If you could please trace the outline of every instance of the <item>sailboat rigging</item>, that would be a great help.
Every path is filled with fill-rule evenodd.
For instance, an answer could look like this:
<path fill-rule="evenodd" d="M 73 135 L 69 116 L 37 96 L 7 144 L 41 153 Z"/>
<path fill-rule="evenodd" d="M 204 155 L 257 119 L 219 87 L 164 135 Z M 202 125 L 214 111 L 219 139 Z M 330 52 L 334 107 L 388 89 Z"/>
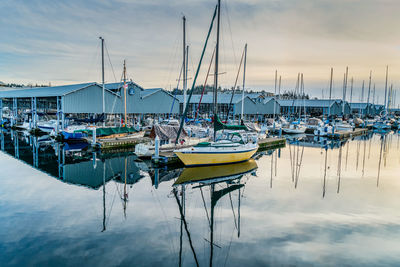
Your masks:
<path fill-rule="evenodd" d="M 183 163 L 187 166 L 211 165 L 218 164 L 226 164 L 245 161 L 251 158 L 255 154 L 258 149 L 258 143 L 245 143 L 239 134 L 233 133 L 228 140 L 216 141 L 216 132 L 223 129 L 236 130 L 247 130 L 246 126 L 242 125 L 226 125 L 221 122 L 218 116 L 218 78 L 219 48 L 220 22 L 220 13 L 221 1 L 218 0 L 218 4 L 214 12 L 213 18 L 210 27 L 197 70 L 189 97 L 189 104 L 190 100 L 200 67 L 205 51 L 213 25 L 216 15 L 217 17 L 217 40 L 215 50 L 214 86 L 214 104 L 214 141 L 201 143 L 193 147 L 176 150 L 174 152 Z M 187 104 L 182 118 L 181 119 L 180 128 L 178 132 L 176 142 L 178 141 L 180 133 L 182 129 L 189 105 Z M 239 137 L 239 142 L 233 140 L 235 137 Z"/>

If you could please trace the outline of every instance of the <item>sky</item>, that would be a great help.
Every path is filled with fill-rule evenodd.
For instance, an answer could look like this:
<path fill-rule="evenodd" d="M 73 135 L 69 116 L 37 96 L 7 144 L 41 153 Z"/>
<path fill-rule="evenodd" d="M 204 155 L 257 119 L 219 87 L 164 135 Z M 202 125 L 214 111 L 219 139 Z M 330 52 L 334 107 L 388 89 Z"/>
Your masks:
<path fill-rule="evenodd" d="M 0 0 L 0 82 L 33 83 L 59 85 L 92 81 L 101 82 L 101 56 L 99 36 L 104 37 L 106 44 L 105 82 L 121 81 L 123 59 L 127 62 L 128 78 L 147 88 L 161 87 L 168 90 L 176 87 L 182 60 L 182 14 L 187 17 L 187 36 L 189 48 L 189 86 L 191 86 L 217 0 L 73 0 L 65 1 L 43 0 Z M 349 66 L 349 80 L 354 76 L 353 101 L 360 100 L 362 80 L 366 81 L 365 102 L 367 97 L 369 73 L 372 69 L 372 86 L 376 83 L 376 99 L 383 103 L 385 82 L 385 67 L 389 65 L 389 83 L 398 88 L 400 64 L 400 0 L 246 0 L 222 0 L 221 17 L 220 85 L 229 88 L 234 85 L 244 44 L 248 44 L 245 90 L 261 90 L 274 91 L 274 74 L 276 69 L 282 77 L 282 91 L 294 89 L 298 73 L 303 73 L 306 93 L 319 98 L 329 96 L 330 67 L 334 68 L 333 97 L 342 98 L 342 87 L 345 68 Z M 214 28 L 197 83 L 203 85 L 215 42 L 215 32 Z M 237 84 L 242 85 L 242 72 Z M 350 99 L 350 88 L 346 98 Z"/>

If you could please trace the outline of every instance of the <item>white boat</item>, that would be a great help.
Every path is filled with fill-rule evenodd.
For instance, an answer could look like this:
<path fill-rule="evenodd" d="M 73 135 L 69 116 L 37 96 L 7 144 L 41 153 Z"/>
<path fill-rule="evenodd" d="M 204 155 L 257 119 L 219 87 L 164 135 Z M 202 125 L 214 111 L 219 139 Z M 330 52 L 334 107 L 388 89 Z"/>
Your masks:
<path fill-rule="evenodd" d="M 374 122 L 373 128 L 379 130 L 390 130 L 391 128 L 391 124 L 383 120 L 379 121 L 378 120 L 375 124 Z"/>
<path fill-rule="evenodd" d="M 165 152 L 171 152 L 177 149 L 185 147 L 192 146 L 196 145 L 202 142 L 206 142 L 210 140 L 207 136 L 206 138 L 190 138 L 183 144 L 177 144 L 176 146 L 174 142 L 172 142 L 160 145 L 160 151 Z M 143 157 L 145 158 L 153 156 L 155 153 L 155 146 L 154 142 L 150 142 L 152 143 L 145 143 L 137 144 L 135 147 L 135 154 L 139 157 Z"/>
<path fill-rule="evenodd" d="M 315 118 L 311 118 L 307 120 L 306 127 L 307 129 L 312 131 L 316 130 L 324 125 L 321 119 Z"/>
<path fill-rule="evenodd" d="M 37 123 L 37 127 L 42 131 L 48 133 L 54 133 L 56 131 L 57 127 L 57 120 L 51 120 L 47 121 L 40 121 Z M 59 129 L 61 129 L 61 123 L 60 121 Z"/>
<path fill-rule="evenodd" d="M 346 122 L 341 120 L 337 120 L 335 123 L 335 130 L 340 131 L 352 131 L 354 130 L 354 126 Z"/>
<path fill-rule="evenodd" d="M 306 129 L 307 129 L 304 125 L 300 124 L 290 124 L 290 125 L 286 127 L 282 127 L 282 131 L 287 134 L 300 134 L 305 133 Z"/>
<path fill-rule="evenodd" d="M 330 125 L 325 125 L 321 126 L 314 130 L 314 135 L 317 136 L 327 136 L 328 134 L 333 132 L 333 127 Z"/>
<path fill-rule="evenodd" d="M 24 121 L 22 124 L 16 125 L 16 129 L 17 128 L 25 130 L 30 130 L 31 128 L 31 123 Z"/>

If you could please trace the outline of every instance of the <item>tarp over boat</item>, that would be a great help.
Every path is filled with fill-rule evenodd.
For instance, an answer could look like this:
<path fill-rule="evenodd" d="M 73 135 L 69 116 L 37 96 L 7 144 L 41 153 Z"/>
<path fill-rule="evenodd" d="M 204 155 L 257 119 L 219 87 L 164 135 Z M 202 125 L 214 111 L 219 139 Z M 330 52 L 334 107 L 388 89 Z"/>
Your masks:
<path fill-rule="evenodd" d="M 155 139 L 156 136 L 158 136 L 161 142 L 162 141 L 172 141 L 176 140 L 179 129 L 180 126 L 164 125 L 154 125 L 151 130 L 150 134 L 150 138 Z M 180 138 L 184 138 L 188 136 L 188 135 L 184 129 L 183 128 L 181 133 Z"/>
<path fill-rule="evenodd" d="M 106 127 L 104 128 L 96 128 L 96 136 L 107 136 L 116 134 L 133 133 L 139 132 L 133 127 Z M 93 131 L 89 129 L 86 130 L 80 130 L 80 131 L 85 132 L 87 132 L 91 136 Z M 75 131 L 78 132 L 80 132 L 79 131 Z"/>

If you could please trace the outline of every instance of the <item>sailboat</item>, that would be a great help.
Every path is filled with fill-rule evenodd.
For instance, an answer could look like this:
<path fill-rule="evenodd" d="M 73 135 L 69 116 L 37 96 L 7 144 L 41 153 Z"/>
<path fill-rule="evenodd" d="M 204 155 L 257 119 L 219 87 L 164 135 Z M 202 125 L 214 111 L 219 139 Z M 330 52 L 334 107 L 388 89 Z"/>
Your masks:
<path fill-rule="evenodd" d="M 282 127 L 283 132 L 287 134 L 303 134 L 305 133 L 307 129 L 303 122 L 301 120 L 301 108 L 299 105 L 299 116 L 297 121 L 293 121 L 288 125 L 284 127 Z M 295 90 L 297 94 L 297 90 L 301 91 L 302 94 L 303 108 L 305 114 L 304 92 L 304 87 L 303 74 L 299 74 L 298 79 L 298 81 Z M 297 102 L 297 101 L 294 97 L 293 102 L 293 107 L 296 107 L 295 102 Z"/>
<path fill-rule="evenodd" d="M 215 51 L 214 96 L 214 142 L 204 142 L 200 143 L 195 146 L 176 150 L 174 152 L 183 163 L 187 166 L 226 164 L 241 162 L 248 160 L 258 151 L 258 144 L 250 142 L 246 143 L 240 137 L 238 141 L 233 138 L 238 136 L 238 134 L 232 133 L 230 138 L 224 140 L 216 141 L 216 135 L 217 131 L 226 129 L 227 130 L 247 130 L 246 125 L 226 125 L 222 123 L 218 116 L 218 112 L 217 99 L 218 95 L 217 91 L 218 87 L 218 71 L 219 49 L 220 16 L 221 0 L 219 0 L 215 10 L 205 44 L 203 50 L 191 91 L 187 103 L 189 103 L 204 54 L 213 25 L 216 16 L 217 14 L 217 39 Z M 182 129 L 189 105 L 187 104 L 182 118 L 177 140 L 179 139 L 179 136 Z"/>

